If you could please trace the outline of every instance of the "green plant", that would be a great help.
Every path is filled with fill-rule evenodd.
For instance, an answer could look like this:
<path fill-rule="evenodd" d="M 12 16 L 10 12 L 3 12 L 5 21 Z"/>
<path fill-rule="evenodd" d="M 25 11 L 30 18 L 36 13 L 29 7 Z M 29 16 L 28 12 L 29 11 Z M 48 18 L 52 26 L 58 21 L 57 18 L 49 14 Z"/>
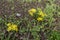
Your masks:
<path fill-rule="evenodd" d="M 60 40 L 60 32 L 54 31 L 53 30 L 50 34 L 50 36 L 48 36 L 48 40 Z"/>

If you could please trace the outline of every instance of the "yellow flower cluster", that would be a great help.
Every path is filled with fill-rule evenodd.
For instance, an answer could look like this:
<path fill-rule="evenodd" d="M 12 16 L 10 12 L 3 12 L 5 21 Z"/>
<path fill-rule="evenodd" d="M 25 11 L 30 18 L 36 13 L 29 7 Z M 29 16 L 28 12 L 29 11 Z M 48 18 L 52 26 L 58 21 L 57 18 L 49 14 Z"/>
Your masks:
<path fill-rule="evenodd" d="M 40 15 L 42 17 L 48 16 L 46 14 L 41 11 L 37 14 Z"/>
<path fill-rule="evenodd" d="M 38 17 L 37 20 L 39 21 L 43 21 L 44 17 L 47 16 L 46 14 L 41 11 L 37 14 L 41 17 Z"/>
<path fill-rule="evenodd" d="M 38 21 L 42 21 L 44 19 L 40 17 L 37 18 Z"/>
<path fill-rule="evenodd" d="M 32 16 L 34 16 L 34 14 L 38 15 L 36 19 L 39 21 L 43 21 L 43 19 L 46 15 L 47 16 L 39 7 L 40 10 L 32 8 L 33 9 L 28 10 L 29 14 Z"/>
<path fill-rule="evenodd" d="M 35 12 L 36 14 L 36 9 L 32 8 L 33 9 L 28 10 L 29 13 L 32 17 Z"/>
<path fill-rule="evenodd" d="M 16 25 L 12 23 L 8 23 L 7 26 L 8 26 L 7 30 L 8 32 L 11 31 L 18 31 L 18 29 L 17 25 Z"/>

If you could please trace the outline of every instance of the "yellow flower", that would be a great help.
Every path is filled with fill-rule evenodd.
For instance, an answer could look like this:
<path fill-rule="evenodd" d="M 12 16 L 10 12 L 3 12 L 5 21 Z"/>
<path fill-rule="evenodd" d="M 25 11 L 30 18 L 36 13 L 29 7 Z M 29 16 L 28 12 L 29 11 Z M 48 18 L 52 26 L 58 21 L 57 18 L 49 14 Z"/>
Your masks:
<path fill-rule="evenodd" d="M 43 11 L 39 12 L 39 15 L 43 17 L 45 16 L 43 12 L 41 12 Z"/>
<path fill-rule="evenodd" d="M 43 21 L 43 18 L 39 17 L 36 19 L 39 21 Z"/>
<path fill-rule="evenodd" d="M 7 29 L 8 32 L 12 30 L 11 26 L 10 25 Z"/>
<path fill-rule="evenodd" d="M 8 26 L 7 30 L 8 32 L 11 31 L 18 31 L 18 29 L 17 25 L 11 23 L 7 23 L 10 24 L 6 26 Z"/>
<path fill-rule="evenodd" d="M 18 31 L 17 25 L 13 24 L 12 25 L 12 30 Z"/>
<path fill-rule="evenodd" d="M 33 9 L 28 10 L 29 13 L 32 17 L 35 12 L 36 14 L 36 9 L 32 8 Z"/>
<path fill-rule="evenodd" d="M 38 15 L 40 15 L 42 17 L 48 16 L 46 14 L 41 11 L 41 13 L 40 11 Z"/>

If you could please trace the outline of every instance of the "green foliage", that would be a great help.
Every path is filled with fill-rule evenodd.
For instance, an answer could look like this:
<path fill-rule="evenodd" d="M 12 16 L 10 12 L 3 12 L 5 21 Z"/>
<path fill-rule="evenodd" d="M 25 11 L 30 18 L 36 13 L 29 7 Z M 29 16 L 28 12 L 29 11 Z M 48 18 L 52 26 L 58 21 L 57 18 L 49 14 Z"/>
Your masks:
<path fill-rule="evenodd" d="M 60 40 L 60 32 L 54 31 L 53 30 L 50 34 L 50 36 L 48 36 L 48 40 Z"/>

